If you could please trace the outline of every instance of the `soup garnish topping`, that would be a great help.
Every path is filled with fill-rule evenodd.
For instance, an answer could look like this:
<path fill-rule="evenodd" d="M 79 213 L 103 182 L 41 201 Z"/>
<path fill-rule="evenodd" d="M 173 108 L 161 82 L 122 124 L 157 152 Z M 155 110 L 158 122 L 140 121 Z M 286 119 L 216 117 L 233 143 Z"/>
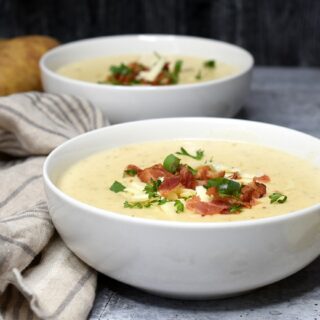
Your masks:
<path fill-rule="evenodd" d="M 270 201 L 270 203 L 283 203 L 287 200 L 287 196 L 286 196 L 279 192 L 276 192 L 269 195 Z"/>
<path fill-rule="evenodd" d="M 170 63 L 166 62 L 162 63 L 163 60 L 158 60 L 160 61 L 151 68 L 141 63 L 133 61 L 127 64 L 122 63 L 119 65 L 112 65 L 109 70 L 110 74 L 107 76 L 105 81 L 98 81 L 102 84 L 125 85 L 153 85 L 153 86 L 177 84 L 179 81 L 179 74 L 180 74 L 183 62 L 182 60 L 177 60 L 172 71 L 170 69 Z"/>
<path fill-rule="evenodd" d="M 104 81 L 99 81 L 100 84 L 125 85 L 151 85 L 155 86 L 179 84 L 179 78 L 183 65 L 183 60 L 179 59 L 173 63 L 169 61 L 162 56 L 155 52 L 154 54 L 156 59 L 154 63 L 150 66 L 144 64 L 138 61 L 133 61 L 126 63 L 121 63 L 118 65 L 111 65 L 109 69 L 109 73 Z M 202 68 L 214 69 L 216 65 L 214 60 L 205 60 L 195 77 L 199 81 L 202 77 Z"/>
<path fill-rule="evenodd" d="M 196 155 L 194 156 L 188 153 L 186 149 L 182 147 L 181 146 L 180 151 L 176 152 L 177 153 L 175 154 L 188 156 L 196 160 L 200 160 L 202 159 L 204 155 L 204 151 L 200 149 L 196 151 Z"/>
<path fill-rule="evenodd" d="M 177 213 L 181 213 L 186 210 L 203 216 L 217 214 L 232 214 L 239 213 L 246 208 L 250 209 L 254 205 L 258 204 L 258 199 L 264 197 L 267 193 L 266 183 L 271 182 L 268 175 L 252 176 L 249 181 L 247 173 L 242 175 L 238 170 L 219 170 L 218 166 L 211 165 L 212 159 L 209 161 L 200 162 L 204 156 L 204 151 L 200 149 L 196 151 L 195 155 L 189 153 L 184 147 L 174 154 L 190 157 L 195 160 L 199 161 L 199 165 L 190 166 L 181 162 L 181 159 L 173 154 L 166 156 L 162 164 L 159 163 L 143 169 L 133 164 L 129 164 L 124 171 L 124 178 L 129 180 L 127 186 L 115 181 L 110 188 L 110 190 L 117 193 L 121 191 L 125 198 L 124 208 L 149 208 L 153 206 L 169 206 Z M 287 196 L 279 192 L 275 192 L 269 195 L 270 203 L 283 203 L 287 200 Z"/>

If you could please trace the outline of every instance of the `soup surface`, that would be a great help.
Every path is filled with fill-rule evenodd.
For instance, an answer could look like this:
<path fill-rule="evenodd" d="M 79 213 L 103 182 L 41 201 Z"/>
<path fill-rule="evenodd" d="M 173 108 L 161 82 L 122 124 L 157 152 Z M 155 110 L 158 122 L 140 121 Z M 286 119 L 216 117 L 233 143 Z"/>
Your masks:
<path fill-rule="evenodd" d="M 107 56 L 83 60 L 68 64 L 58 69 L 57 73 L 70 78 L 89 82 L 105 84 L 130 85 L 153 85 L 184 84 L 193 83 L 212 80 L 232 75 L 238 72 L 238 67 L 218 61 L 196 57 L 186 56 L 178 56 L 168 55 L 164 56 L 156 54 L 138 55 Z M 134 77 L 133 72 L 136 72 Z"/>
<path fill-rule="evenodd" d="M 80 201 L 96 207 L 131 216 L 155 219 L 194 222 L 219 222 L 257 219 L 285 214 L 320 203 L 320 170 L 307 161 L 277 150 L 253 144 L 228 141 L 208 140 L 172 140 L 174 141 L 151 142 L 126 146 L 97 153 L 83 159 L 71 166 L 57 179 L 56 184 L 62 191 Z M 188 169 L 188 175 L 197 186 L 187 187 L 179 185 L 174 188 L 167 187 L 161 190 L 161 184 L 168 185 L 168 180 L 173 180 L 182 172 L 182 168 Z M 169 178 L 159 176 L 145 184 L 141 179 L 153 169 L 155 164 L 163 164 L 162 168 L 170 169 Z M 219 213 L 209 213 L 193 209 L 194 200 L 207 203 L 214 203 L 224 209 Z M 265 184 L 265 191 L 246 200 L 247 192 L 253 186 L 260 186 Z M 222 202 L 228 200 L 227 210 Z M 204 175 L 209 175 L 209 179 L 205 180 Z"/>

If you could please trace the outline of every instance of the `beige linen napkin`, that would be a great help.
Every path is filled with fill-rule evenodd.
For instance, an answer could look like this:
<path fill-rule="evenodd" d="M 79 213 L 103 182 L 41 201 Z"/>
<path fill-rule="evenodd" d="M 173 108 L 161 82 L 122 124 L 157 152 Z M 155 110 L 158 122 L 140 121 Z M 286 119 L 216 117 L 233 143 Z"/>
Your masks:
<path fill-rule="evenodd" d="M 86 318 L 93 303 L 96 284 L 96 273 L 76 257 L 64 244 L 55 232 L 47 208 L 42 179 L 42 166 L 46 155 L 59 144 L 81 133 L 103 126 L 103 119 L 101 113 L 84 100 L 66 95 L 58 95 L 33 92 L 0 98 L 0 152 L 2 156 L 0 163 L 0 319 L 59 319 L 78 320 Z M 4 154 L 10 155 L 3 160 Z"/>

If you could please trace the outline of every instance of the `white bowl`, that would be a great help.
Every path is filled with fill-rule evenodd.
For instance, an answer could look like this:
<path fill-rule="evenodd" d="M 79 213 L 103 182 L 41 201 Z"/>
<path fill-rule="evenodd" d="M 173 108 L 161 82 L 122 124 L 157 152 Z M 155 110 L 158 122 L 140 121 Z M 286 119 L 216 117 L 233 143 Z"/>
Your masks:
<path fill-rule="evenodd" d="M 87 263 L 104 274 L 123 282 L 151 292 L 172 297 L 189 298 L 214 298 L 237 294 L 274 282 L 288 276 L 304 267 L 320 254 L 320 204 L 285 215 L 269 218 L 236 222 L 214 223 L 203 222 L 197 223 L 176 222 L 142 219 L 103 210 L 82 203 L 66 195 L 55 186 L 56 179 L 66 168 L 78 160 L 98 151 L 123 145 L 145 141 L 192 138 L 199 139 L 221 139 L 245 141 L 278 148 L 297 156 L 306 158 L 320 167 L 320 140 L 296 131 L 272 125 L 235 119 L 191 118 L 177 118 L 139 121 L 107 127 L 84 134 L 65 143 L 51 153 L 44 164 L 44 178 L 50 212 L 54 225 L 69 248 Z"/>
<path fill-rule="evenodd" d="M 194 37 L 163 35 L 132 35 L 130 36 L 111 36 L 78 41 L 57 47 L 44 55 L 40 62 L 42 81 L 45 91 L 52 93 L 65 93 L 80 96 L 88 99 L 91 103 L 100 108 L 112 123 L 151 118 L 182 116 L 234 116 L 243 104 L 249 90 L 253 60 L 252 56 L 248 52 L 241 48 L 224 42 Z M 103 85 L 70 79 L 55 72 L 60 67 L 78 60 L 100 56 L 149 53 L 156 51 L 171 54 L 195 56 L 214 59 L 236 66 L 240 70 L 234 75 L 215 80 L 193 84 L 154 87 L 150 86 L 125 86 Z"/>

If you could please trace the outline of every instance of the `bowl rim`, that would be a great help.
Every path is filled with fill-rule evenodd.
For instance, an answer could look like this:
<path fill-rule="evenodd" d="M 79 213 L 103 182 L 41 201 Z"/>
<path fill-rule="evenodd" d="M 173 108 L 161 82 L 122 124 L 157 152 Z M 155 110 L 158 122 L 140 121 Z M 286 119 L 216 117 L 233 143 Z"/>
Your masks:
<path fill-rule="evenodd" d="M 82 87 L 96 88 L 110 90 L 136 92 L 145 92 L 162 91 L 183 90 L 192 88 L 207 87 L 215 84 L 222 83 L 239 78 L 245 74 L 251 71 L 254 65 L 254 59 L 251 53 L 245 49 L 241 47 L 224 41 L 202 37 L 184 35 L 162 34 L 145 34 L 127 34 L 119 35 L 103 36 L 78 40 L 63 44 L 48 51 L 41 57 L 39 64 L 41 71 L 57 81 L 63 81 Z M 235 73 L 235 74 L 220 78 L 196 83 L 171 85 L 153 86 L 127 86 L 115 85 L 92 83 L 92 82 L 74 79 L 61 75 L 47 67 L 47 61 L 58 52 L 65 49 L 81 43 L 100 41 L 118 38 L 129 38 L 127 37 L 135 39 L 152 37 L 159 38 L 186 39 L 212 42 L 219 45 L 224 46 L 240 51 L 248 57 L 250 61 L 248 66 L 239 72 Z"/>
<path fill-rule="evenodd" d="M 101 216 L 121 222 L 145 225 L 150 225 L 156 227 L 188 229 L 220 229 L 227 228 L 252 227 L 277 223 L 280 223 L 319 211 L 320 214 L 320 203 L 298 210 L 275 216 L 249 220 L 221 222 L 195 222 L 181 221 L 161 220 L 138 217 L 133 217 L 128 215 L 99 208 L 93 206 L 82 202 L 68 195 L 59 189 L 53 182 L 49 176 L 48 171 L 48 167 L 53 158 L 62 148 L 87 135 L 94 134 L 97 132 L 107 130 L 112 127 L 121 127 L 130 124 L 141 123 L 155 121 L 177 121 L 182 119 L 189 120 L 194 120 L 201 121 L 211 119 L 219 119 L 222 121 L 249 123 L 271 127 L 275 127 L 279 129 L 291 131 L 305 136 L 306 138 L 315 140 L 319 143 L 320 139 L 300 131 L 282 126 L 256 121 L 228 118 L 188 117 L 190 118 L 176 118 L 152 119 L 133 121 L 100 128 L 76 136 L 66 141 L 54 149 L 46 158 L 44 163 L 42 172 L 45 186 L 59 198 L 75 207 L 84 211 L 88 214 Z"/>

